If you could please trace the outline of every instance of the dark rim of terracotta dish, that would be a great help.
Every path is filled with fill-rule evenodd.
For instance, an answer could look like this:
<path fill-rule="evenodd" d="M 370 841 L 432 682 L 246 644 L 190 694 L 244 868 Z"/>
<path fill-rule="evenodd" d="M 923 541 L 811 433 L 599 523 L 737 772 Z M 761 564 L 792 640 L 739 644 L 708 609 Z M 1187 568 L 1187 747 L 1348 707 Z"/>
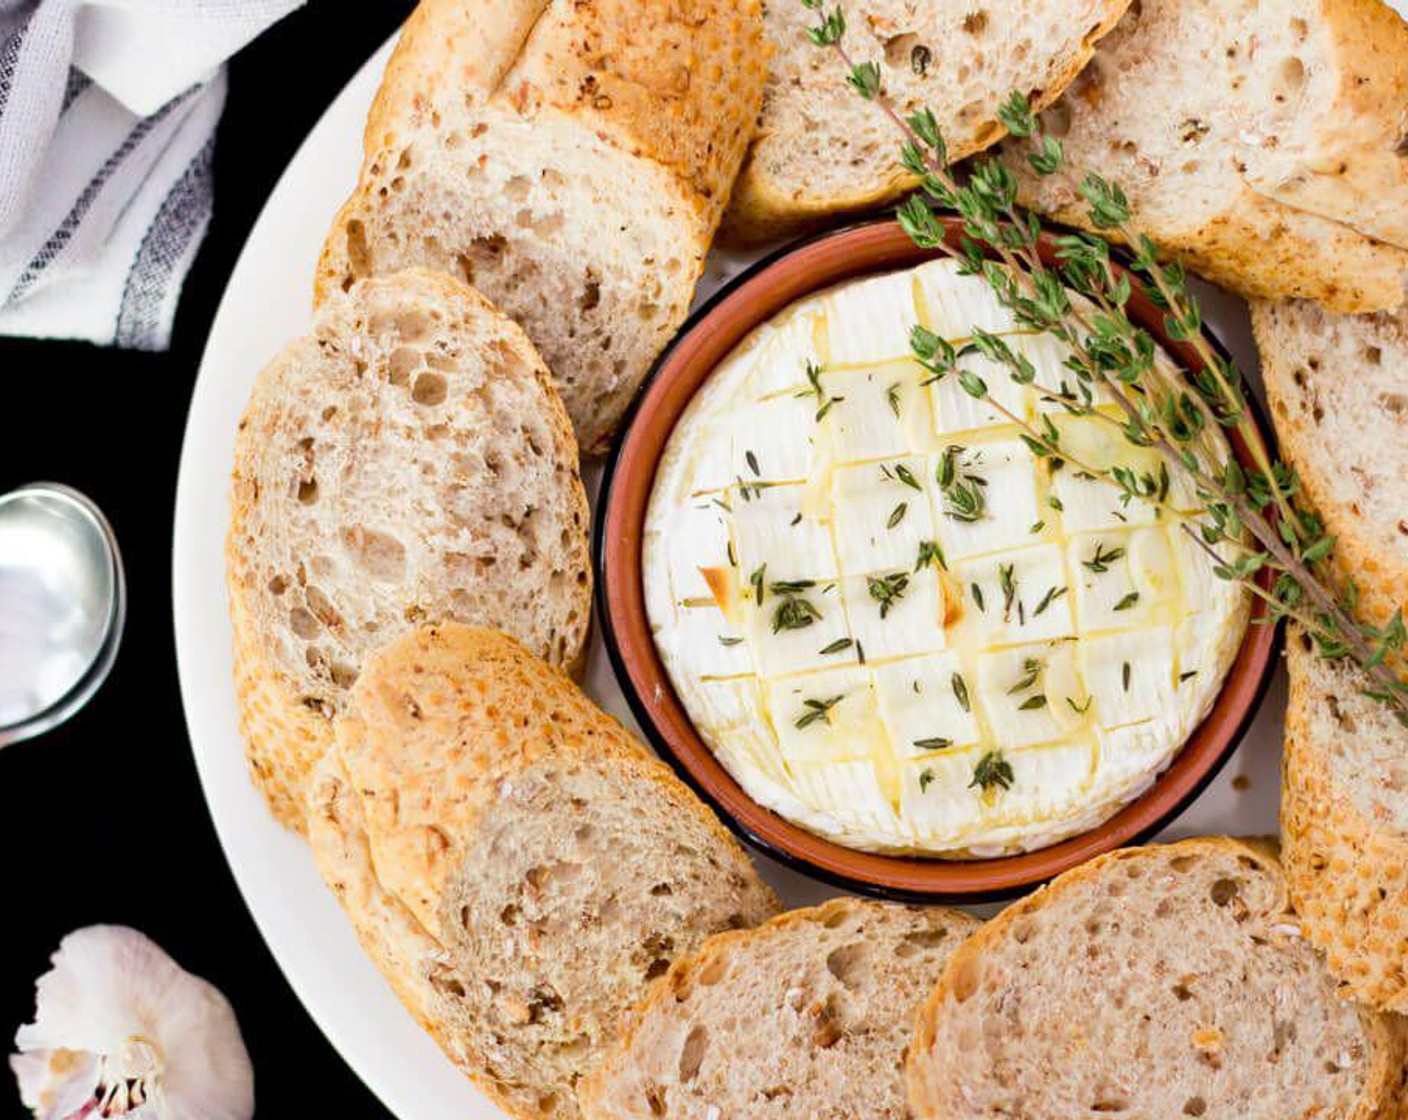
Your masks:
<path fill-rule="evenodd" d="M 784 865 L 841 887 L 896 900 L 969 902 L 1008 898 L 1107 851 L 1151 837 L 1187 808 L 1215 778 L 1253 720 L 1271 679 L 1280 628 L 1268 624 L 1263 600 L 1255 601 L 1247 634 L 1211 711 L 1149 790 L 1098 827 L 1057 844 L 1028 853 L 988 859 L 954 860 L 870 853 L 841 846 L 805 830 L 754 801 L 709 750 L 691 724 L 656 650 L 645 611 L 641 551 L 643 527 L 658 460 L 684 409 L 718 364 L 750 331 L 796 301 L 823 288 L 869 274 L 914 266 L 943 252 L 917 248 L 894 220 L 885 218 L 811 236 L 761 260 L 725 286 L 692 315 L 657 363 L 631 410 L 617 445 L 607 462 L 597 505 L 593 542 L 600 624 L 614 671 L 633 712 L 655 749 L 739 836 Z M 1187 369 L 1201 366 L 1190 344 L 1169 339 L 1159 312 L 1136 281 L 1129 314 Z M 1268 447 L 1273 447 L 1264 418 L 1252 402 L 1254 421 Z M 1245 461 L 1246 446 L 1231 432 L 1234 452 Z M 948 219 L 950 242 L 958 244 L 957 219 Z M 1049 231 L 1042 239 L 1041 252 L 1049 259 L 1052 249 Z M 1210 332 L 1207 336 L 1222 357 L 1227 351 Z"/>

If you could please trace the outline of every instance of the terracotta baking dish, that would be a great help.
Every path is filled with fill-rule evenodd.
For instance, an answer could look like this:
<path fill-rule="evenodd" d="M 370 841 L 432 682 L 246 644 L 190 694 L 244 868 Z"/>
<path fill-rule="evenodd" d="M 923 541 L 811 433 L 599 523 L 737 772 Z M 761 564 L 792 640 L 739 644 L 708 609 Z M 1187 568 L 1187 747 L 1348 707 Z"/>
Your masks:
<path fill-rule="evenodd" d="M 697 312 L 663 356 L 638 401 L 607 469 L 598 505 L 595 539 L 600 615 L 613 666 L 634 713 L 655 747 L 740 835 L 775 858 L 838 885 L 888 897 L 929 900 L 999 898 L 1040 883 L 1099 854 L 1154 833 L 1185 808 L 1215 776 L 1253 717 L 1271 674 L 1278 629 L 1265 623 L 1265 603 L 1258 598 L 1245 640 L 1212 711 L 1165 772 L 1144 795 L 1093 831 L 1036 852 L 996 859 L 957 861 L 881 855 L 848 849 L 807 832 L 754 802 L 717 760 L 693 728 L 659 658 L 649 630 L 643 589 L 641 546 L 644 520 L 659 458 L 681 414 L 716 366 L 751 330 L 793 302 L 818 290 L 861 275 L 913 266 L 940 253 L 918 249 L 894 221 L 886 219 L 824 234 L 790 247 L 752 267 Z M 1128 309 L 1131 316 L 1188 369 L 1200 366 L 1191 347 L 1168 338 L 1159 312 L 1137 285 Z M 1247 449 L 1234 439 L 1234 451 L 1245 460 Z M 949 234 L 956 244 L 958 232 L 953 222 Z"/>

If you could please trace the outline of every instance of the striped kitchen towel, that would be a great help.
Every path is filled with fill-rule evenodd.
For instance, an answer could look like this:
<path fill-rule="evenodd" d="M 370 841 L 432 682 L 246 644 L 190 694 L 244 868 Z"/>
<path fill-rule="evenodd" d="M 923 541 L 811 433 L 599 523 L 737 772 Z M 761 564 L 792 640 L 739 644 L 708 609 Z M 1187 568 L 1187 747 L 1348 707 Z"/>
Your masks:
<path fill-rule="evenodd" d="M 166 349 L 181 285 L 209 222 L 212 202 L 211 164 L 215 130 L 227 91 L 222 62 L 270 24 L 300 5 L 303 0 L 0 0 L 0 335 L 71 338 L 138 349 Z"/>

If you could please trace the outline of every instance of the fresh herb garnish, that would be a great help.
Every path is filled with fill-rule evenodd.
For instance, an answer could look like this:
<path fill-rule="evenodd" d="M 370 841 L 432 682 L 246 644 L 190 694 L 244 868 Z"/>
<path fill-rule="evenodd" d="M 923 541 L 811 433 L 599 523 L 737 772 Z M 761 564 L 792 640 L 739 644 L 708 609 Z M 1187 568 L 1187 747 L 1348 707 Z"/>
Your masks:
<path fill-rule="evenodd" d="M 1234 361 L 1216 350 L 1203 329 L 1203 315 L 1181 262 L 1167 259 L 1140 225 L 1121 186 L 1094 173 L 1077 185 L 1092 233 L 1064 232 L 1054 258 L 1040 253 L 1043 224 L 1018 205 L 1015 175 L 998 159 L 978 160 L 956 175 L 935 113 L 925 106 L 908 112 L 889 96 L 879 64 L 853 60 L 845 43 L 846 23 L 842 6 L 823 13 L 823 0 L 801 0 L 820 20 L 805 32 L 813 44 L 834 52 L 847 69 L 848 85 L 887 114 L 902 134 L 901 161 L 922 187 L 899 206 L 898 223 L 919 247 L 949 253 L 968 274 L 980 277 L 1023 328 L 1051 335 L 1069 348 L 1066 370 L 1076 380 L 1084 405 L 1062 399 L 1069 412 L 1095 416 L 1094 389 L 1120 408 L 1125 439 L 1157 453 L 1165 467 L 1182 470 L 1202 509 L 1178 527 L 1213 560 L 1215 574 L 1268 602 L 1271 621 L 1289 617 L 1305 628 L 1323 658 L 1352 658 L 1371 679 L 1364 691 L 1408 726 L 1407 630 L 1401 610 L 1380 626 L 1362 617 L 1358 588 L 1328 565 L 1336 542 L 1308 501 L 1294 470 L 1273 457 L 1249 412 L 1246 380 Z M 1063 142 L 1045 130 L 1026 95 L 1016 91 L 996 109 L 999 120 L 1016 142 L 1026 142 L 1026 163 L 1039 178 L 1054 175 L 1066 165 Z M 1167 332 L 1196 354 L 1196 368 L 1174 374 L 1157 361 L 1155 344 L 1128 313 L 1137 280 L 1160 310 Z M 1170 490 L 1164 475 L 1075 465 L 1085 474 L 1119 489 L 1124 499 L 1161 503 Z M 953 371 L 952 346 L 939 346 L 930 331 L 911 331 L 911 347 L 917 359 L 937 376 Z M 1221 428 L 1237 433 L 1251 466 L 1230 455 L 1209 461 L 1205 432 Z M 1037 428 L 1015 417 L 1032 443 L 1055 455 L 1055 448 Z M 1130 246 L 1125 268 L 1112 267 L 1110 240 Z M 941 209 L 961 215 L 962 237 L 950 237 Z M 1004 361 L 1016 381 L 1028 376 L 1021 363 Z M 964 390 L 986 397 L 986 389 L 969 378 Z M 1194 121 L 1183 132 L 1196 137 L 1204 122 Z"/>
<path fill-rule="evenodd" d="M 893 529 L 899 525 L 904 518 L 907 512 L 908 506 L 908 502 L 900 502 L 892 511 L 887 521 L 887 529 Z"/>
<path fill-rule="evenodd" d="M 1042 709 L 1047 706 L 1047 698 L 1041 694 L 1035 694 L 1024 701 L 1019 706 L 1019 710 L 1028 711 Z"/>
<path fill-rule="evenodd" d="M 1111 564 L 1125 556 L 1126 550 L 1122 547 L 1116 547 L 1107 551 L 1105 550 L 1102 542 L 1097 541 L 1091 559 L 1081 561 L 1082 566 L 1094 573 L 1101 574 L 1108 572 Z"/>
<path fill-rule="evenodd" d="M 1088 712 L 1093 700 L 1093 696 L 1087 696 L 1083 705 L 1079 705 L 1069 696 L 1065 698 L 1066 702 L 1075 713 L 1083 715 Z"/>
<path fill-rule="evenodd" d="M 751 450 L 745 451 L 745 460 L 749 468 L 754 475 L 760 475 L 760 468 L 755 453 Z"/>
<path fill-rule="evenodd" d="M 1015 564 L 999 564 L 999 585 L 1004 597 L 1003 611 L 1005 616 L 1009 613 L 1016 598 L 1017 592 L 1017 581 L 1014 574 Z"/>
<path fill-rule="evenodd" d="M 932 737 L 915 740 L 913 744 L 916 749 L 923 751 L 943 750 L 949 748 L 953 745 L 951 739 L 944 737 Z"/>
<path fill-rule="evenodd" d="M 908 586 L 910 576 L 906 573 L 901 572 L 887 575 L 866 577 L 870 596 L 879 604 L 879 612 L 882 619 L 887 616 L 892 606 L 902 598 Z"/>
<path fill-rule="evenodd" d="M 981 587 L 977 582 L 973 582 L 970 586 L 970 592 L 980 612 L 985 612 L 985 607 L 984 596 Z"/>
<path fill-rule="evenodd" d="M 1014 695 L 1031 688 L 1039 681 L 1043 668 L 1042 663 L 1036 658 L 1024 658 L 1023 663 L 1023 675 L 1014 685 L 1007 690 L 1008 695 Z"/>
<path fill-rule="evenodd" d="M 1130 662 L 1126 661 L 1122 663 L 1122 675 L 1123 691 L 1128 692 L 1130 687 L 1132 670 Z"/>
<path fill-rule="evenodd" d="M 739 644 L 744 640 L 741 637 L 720 635 L 717 639 L 722 646 L 731 647 Z"/>
<path fill-rule="evenodd" d="M 940 546 L 934 541 L 925 540 L 920 542 L 914 571 L 917 572 L 933 564 L 937 563 L 940 568 L 947 570 L 946 560 Z"/>
<path fill-rule="evenodd" d="M 749 577 L 749 582 L 753 589 L 756 603 L 760 608 L 764 602 L 766 562 L 754 570 Z"/>
<path fill-rule="evenodd" d="M 958 445 L 949 445 L 941 456 L 936 471 L 936 479 L 944 499 L 944 514 L 954 520 L 965 523 L 975 522 L 983 518 L 986 507 L 986 499 L 984 491 L 986 480 L 971 471 L 966 461 L 966 449 Z"/>
<path fill-rule="evenodd" d="M 917 491 L 922 491 L 921 485 L 918 481 L 910 468 L 905 463 L 897 463 L 893 469 L 896 479 L 905 485 Z"/>
<path fill-rule="evenodd" d="M 1033 617 L 1039 616 L 1057 599 L 1067 594 L 1068 588 L 1064 586 L 1052 587 L 1047 590 L 1033 612 Z"/>
<path fill-rule="evenodd" d="M 854 645 L 852 639 L 848 638 L 841 638 L 830 643 L 819 650 L 819 655 L 826 656 L 842 652 Z"/>
<path fill-rule="evenodd" d="M 1179 682 L 1183 683 L 1197 676 L 1197 670 L 1183 671 L 1179 677 Z"/>
<path fill-rule="evenodd" d="M 886 398 L 889 406 L 896 418 L 899 418 L 901 414 L 900 397 L 900 386 L 898 382 L 889 386 L 886 391 Z"/>
<path fill-rule="evenodd" d="M 964 712 L 971 712 L 971 707 L 969 693 L 965 680 L 960 673 L 955 672 L 951 678 L 951 686 L 957 701 Z"/>
<path fill-rule="evenodd" d="M 1010 790 L 1015 778 L 1013 768 L 1000 751 L 986 752 L 975 766 L 973 778 L 968 788 L 979 788 L 985 793 L 993 789 Z"/>
<path fill-rule="evenodd" d="M 821 383 L 822 367 L 809 361 L 806 365 L 805 372 L 810 388 L 806 390 L 799 391 L 796 395 L 801 398 L 812 394 L 817 402 L 818 406 L 814 419 L 818 424 L 822 421 L 835 404 L 843 402 L 844 397 L 830 395 L 825 392 Z"/>
<path fill-rule="evenodd" d="M 1139 601 L 1140 595 L 1139 591 L 1133 591 L 1123 596 L 1113 608 L 1114 611 L 1119 612 L 1129 610 Z"/>
<path fill-rule="evenodd" d="M 831 721 L 830 714 L 835 705 L 843 698 L 842 694 L 825 699 L 803 699 L 804 711 L 795 721 L 794 725 L 799 731 L 819 721 L 829 725 Z"/>
<path fill-rule="evenodd" d="M 926 792 L 928 787 L 934 780 L 934 775 L 931 768 L 926 768 L 918 775 L 918 782 L 921 793 Z"/>
<path fill-rule="evenodd" d="M 772 630 L 774 634 L 784 630 L 795 630 L 805 628 L 820 620 L 822 615 L 810 601 L 800 596 L 792 595 L 784 595 L 773 613 Z"/>

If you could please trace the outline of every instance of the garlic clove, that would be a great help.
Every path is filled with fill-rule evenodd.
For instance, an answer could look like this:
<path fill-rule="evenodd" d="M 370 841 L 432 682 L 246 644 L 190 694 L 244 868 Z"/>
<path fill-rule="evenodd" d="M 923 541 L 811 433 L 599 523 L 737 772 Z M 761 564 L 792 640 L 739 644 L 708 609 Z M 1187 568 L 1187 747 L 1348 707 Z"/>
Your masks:
<path fill-rule="evenodd" d="M 232 1008 L 216 987 L 180 968 L 159 946 L 134 929 L 94 925 L 68 935 L 52 958 L 53 968 L 37 981 L 35 1020 L 19 1029 L 12 1064 L 24 1102 L 40 1120 L 68 1120 L 79 1116 L 139 1117 L 143 1120 L 249 1120 L 254 1110 L 252 1070 Z"/>

